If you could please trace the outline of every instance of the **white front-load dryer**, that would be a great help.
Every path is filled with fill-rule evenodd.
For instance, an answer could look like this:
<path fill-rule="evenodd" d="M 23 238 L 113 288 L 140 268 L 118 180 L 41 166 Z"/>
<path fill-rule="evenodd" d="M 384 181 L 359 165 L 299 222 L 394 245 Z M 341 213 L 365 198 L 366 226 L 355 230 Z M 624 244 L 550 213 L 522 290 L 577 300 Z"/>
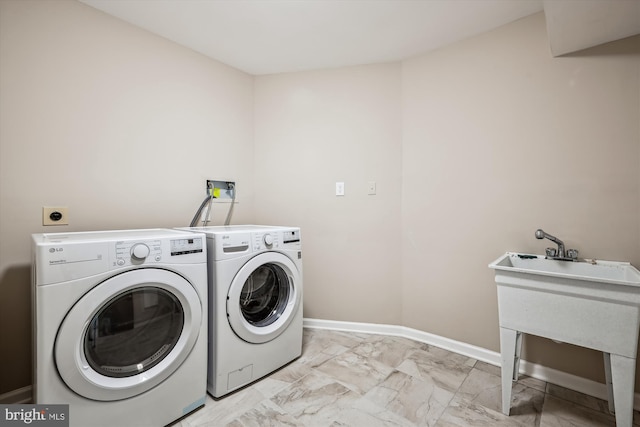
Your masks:
<path fill-rule="evenodd" d="M 209 356 L 207 390 L 215 398 L 221 397 L 265 376 L 289 363 L 301 355 L 303 330 L 303 293 L 301 236 L 299 228 L 251 225 L 194 227 L 182 229 L 206 234 L 209 262 Z"/>
<path fill-rule="evenodd" d="M 167 425 L 203 406 L 206 398 L 207 340 L 207 263 L 205 235 L 166 229 L 32 234 L 33 273 L 32 277 L 34 352 L 34 403 L 39 404 L 69 404 L 69 426 L 130 426 L 134 427 Z"/>

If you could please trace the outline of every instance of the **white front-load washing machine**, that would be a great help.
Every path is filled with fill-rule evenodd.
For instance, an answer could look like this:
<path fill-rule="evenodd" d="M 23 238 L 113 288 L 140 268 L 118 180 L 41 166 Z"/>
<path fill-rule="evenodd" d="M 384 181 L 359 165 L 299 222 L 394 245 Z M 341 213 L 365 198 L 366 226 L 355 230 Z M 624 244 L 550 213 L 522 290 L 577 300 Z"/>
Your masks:
<path fill-rule="evenodd" d="M 206 234 L 209 263 L 209 356 L 207 390 L 215 398 L 221 397 L 267 375 L 299 357 L 302 351 L 303 319 L 302 297 L 303 293 L 301 238 L 299 228 L 250 225 L 192 227 L 182 229 Z"/>
<path fill-rule="evenodd" d="M 206 398 L 207 340 L 207 263 L 205 235 L 165 229 L 143 230 L 32 234 L 33 271 L 34 399 L 35 404 L 69 404 L 69 426 L 85 427 L 90 426 L 164 426 L 203 406 Z"/>

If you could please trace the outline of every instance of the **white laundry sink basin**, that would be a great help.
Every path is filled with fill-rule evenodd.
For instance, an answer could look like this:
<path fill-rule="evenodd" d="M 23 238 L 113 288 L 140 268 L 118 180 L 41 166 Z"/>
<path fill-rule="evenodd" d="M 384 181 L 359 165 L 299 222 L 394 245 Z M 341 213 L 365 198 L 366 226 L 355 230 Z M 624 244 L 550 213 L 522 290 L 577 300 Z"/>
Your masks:
<path fill-rule="evenodd" d="M 506 272 L 510 271 L 519 273 L 579 280 L 635 286 L 640 286 L 640 272 L 628 262 L 594 261 L 580 261 L 576 262 L 547 259 L 541 255 L 534 255 L 508 252 L 489 265 L 490 268 Z"/>
<path fill-rule="evenodd" d="M 628 262 L 595 261 L 595 263 L 547 259 L 543 256 L 508 252 L 489 265 L 494 270 L 497 290 L 500 326 L 607 352 L 615 347 L 616 353 L 636 358 L 637 339 L 628 339 L 626 335 L 628 328 L 635 328 L 640 320 L 638 309 L 640 305 L 640 272 Z"/>
<path fill-rule="evenodd" d="M 507 252 L 488 266 L 494 270 L 497 289 L 502 361 L 502 399 L 503 413 L 509 414 L 512 379 L 517 379 L 522 334 L 532 334 L 597 350 L 604 352 L 605 369 L 610 409 L 616 413 L 617 427 L 631 427 L 634 396 L 635 371 L 640 325 L 640 272 L 628 262 L 592 261 L 567 261 L 547 259 L 543 256 Z"/>

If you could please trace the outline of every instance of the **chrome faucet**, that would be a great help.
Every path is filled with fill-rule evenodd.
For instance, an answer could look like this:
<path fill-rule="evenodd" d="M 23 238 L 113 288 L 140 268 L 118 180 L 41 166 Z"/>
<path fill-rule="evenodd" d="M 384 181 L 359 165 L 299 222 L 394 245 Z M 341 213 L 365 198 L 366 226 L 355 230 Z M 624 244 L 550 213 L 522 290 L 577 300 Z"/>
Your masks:
<path fill-rule="evenodd" d="M 563 242 L 556 237 L 544 232 L 541 228 L 535 231 L 535 237 L 538 239 L 542 239 L 546 238 L 557 244 L 557 248 L 546 248 L 546 257 L 561 260 L 569 260 L 573 261 L 577 260 L 578 255 L 578 251 L 574 249 L 569 249 L 565 251 L 565 247 Z"/>

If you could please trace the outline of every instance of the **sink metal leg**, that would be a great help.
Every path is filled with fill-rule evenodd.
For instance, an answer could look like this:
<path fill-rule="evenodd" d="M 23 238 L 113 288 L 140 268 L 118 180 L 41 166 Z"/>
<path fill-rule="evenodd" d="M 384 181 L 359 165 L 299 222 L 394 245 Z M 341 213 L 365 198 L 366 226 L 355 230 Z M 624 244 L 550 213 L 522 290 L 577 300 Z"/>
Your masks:
<path fill-rule="evenodd" d="M 611 364 L 610 353 L 603 353 L 605 373 L 606 384 L 607 388 L 608 404 L 609 411 L 612 413 L 615 413 L 614 402 L 613 388 L 611 374 Z"/>
<path fill-rule="evenodd" d="M 609 354 L 610 363 L 613 403 L 615 409 L 616 423 L 616 427 L 631 427 L 633 420 L 633 412 L 636 358 L 630 358 L 614 354 Z"/>
<path fill-rule="evenodd" d="M 501 369 L 502 395 L 502 413 L 509 416 L 512 388 L 512 381 L 517 380 L 518 376 L 519 364 L 522 340 L 522 335 L 520 332 L 500 327 L 501 360 L 502 362 Z"/>
<path fill-rule="evenodd" d="M 512 381 L 517 381 L 519 377 L 519 369 L 521 356 L 522 340 L 523 335 L 521 332 L 517 332 L 516 338 L 515 359 L 512 379 L 514 380 Z"/>

